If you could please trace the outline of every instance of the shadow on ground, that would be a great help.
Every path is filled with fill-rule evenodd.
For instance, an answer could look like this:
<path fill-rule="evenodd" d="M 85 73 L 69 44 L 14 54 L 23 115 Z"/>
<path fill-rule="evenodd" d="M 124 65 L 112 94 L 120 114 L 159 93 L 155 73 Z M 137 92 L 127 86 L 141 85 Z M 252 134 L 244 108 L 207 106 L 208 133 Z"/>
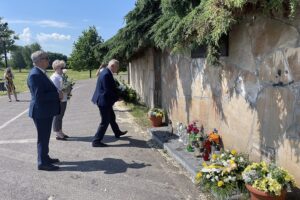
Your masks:
<path fill-rule="evenodd" d="M 136 169 L 145 168 L 143 167 L 151 166 L 151 164 L 139 163 L 132 161 L 132 163 L 127 163 L 121 159 L 109 158 L 105 158 L 102 160 L 98 160 L 78 161 L 66 161 L 58 163 L 60 166 L 60 171 L 79 171 L 83 172 L 100 171 L 104 171 L 105 174 L 113 174 L 122 173 L 126 172 L 128 168 Z"/>
<path fill-rule="evenodd" d="M 109 145 L 109 147 L 131 147 L 146 148 L 150 148 L 147 144 L 147 142 L 143 140 L 141 140 L 135 139 L 130 136 L 124 136 L 118 139 L 111 135 L 105 135 L 103 140 L 101 141 L 104 143 Z M 81 137 L 73 136 L 62 142 L 79 142 L 77 141 L 84 142 L 89 142 L 91 143 L 93 139 L 93 137 L 91 136 Z M 117 141 L 127 141 L 127 143 L 121 143 L 112 144 Z"/>

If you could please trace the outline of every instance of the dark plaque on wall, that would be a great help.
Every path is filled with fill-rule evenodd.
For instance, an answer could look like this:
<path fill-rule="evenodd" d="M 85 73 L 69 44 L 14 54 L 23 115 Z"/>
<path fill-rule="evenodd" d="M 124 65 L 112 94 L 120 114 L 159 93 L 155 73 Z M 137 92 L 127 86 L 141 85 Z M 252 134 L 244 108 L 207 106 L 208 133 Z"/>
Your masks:
<path fill-rule="evenodd" d="M 227 34 L 228 35 L 223 35 L 220 39 L 219 44 L 220 56 L 225 56 L 225 57 L 229 56 L 229 35 Z M 205 58 L 207 54 L 207 46 L 203 45 L 199 45 L 192 49 L 191 54 L 191 58 Z"/>

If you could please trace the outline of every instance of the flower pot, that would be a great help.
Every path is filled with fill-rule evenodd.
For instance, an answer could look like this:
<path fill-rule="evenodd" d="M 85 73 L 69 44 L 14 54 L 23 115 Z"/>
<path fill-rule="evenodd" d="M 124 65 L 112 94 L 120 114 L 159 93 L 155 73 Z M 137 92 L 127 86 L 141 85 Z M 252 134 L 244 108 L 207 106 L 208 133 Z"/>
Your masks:
<path fill-rule="evenodd" d="M 153 127 L 157 127 L 161 126 L 162 122 L 162 117 L 151 117 L 149 118 Z"/>
<path fill-rule="evenodd" d="M 282 190 L 281 195 L 277 196 L 272 195 L 268 193 L 261 191 L 255 188 L 250 185 L 246 184 L 246 187 L 250 193 L 251 197 L 251 200 L 284 200 L 286 199 L 286 195 L 287 191 L 285 190 L 286 189 Z"/>

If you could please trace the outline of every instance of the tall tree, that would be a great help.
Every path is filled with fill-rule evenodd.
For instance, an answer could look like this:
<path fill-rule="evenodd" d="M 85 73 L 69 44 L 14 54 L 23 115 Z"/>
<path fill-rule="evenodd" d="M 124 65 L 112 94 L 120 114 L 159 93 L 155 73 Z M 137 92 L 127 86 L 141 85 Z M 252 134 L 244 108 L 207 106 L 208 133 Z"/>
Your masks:
<path fill-rule="evenodd" d="M 22 50 L 23 48 L 22 46 L 18 46 L 11 52 L 10 61 L 11 66 L 19 69 L 19 71 L 20 73 L 22 68 L 26 68 L 26 63 L 22 54 Z"/>
<path fill-rule="evenodd" d="M 18 38 L 13 30 L 9 29 L 8 24 L 7 22 L 2 22 L 2 18 L 0 16 L 0 53 L 1 55 L 4 54 L 5 62 L 5 66 L 8 67 L 7 62 L 7 53 L 15 48 L 15 47 L 14 43 L 17 38 L 18 40 Z"/>
<path fill-rule="evenodd" d="M 97 44 L 103 43 L 103 39 L 99 36 L 95 26 L 93 26 L 88 28 L 88 29 L 83 31 L 82 35 L 79 37 L 78 41 L 74 43 L 73 50 L 70 57 L 68 61 L 69 66 L 70 66 L 75 70 L 81 71 L 82 70 L 89 70 L 90 72 L 90 79 L 91 77 L 91 71 L 98 68 L 100 64 L 95 55 L 94 51 Z"/>
<path fill-rule="evenodd" d="M 32 43 L 34 44 L 27 45 L 22 48 L 22 55 L 23 57 L 27 67 L 30 68 L 34 65 L 33 64 L 31 58 L 31 54 L 36 51 L 41 50 L 41 46 L 37 43 Z"/>
<path fill-rule="evenodd" d="M 60 60 L 64 60 L 66 63 L 68 59 L 67 60 L 67 56 L 60 53 L 48 52 L 47 52 L 49 59 L 49 64 L 52 65 L 53 61 L 57 59 Z"/>

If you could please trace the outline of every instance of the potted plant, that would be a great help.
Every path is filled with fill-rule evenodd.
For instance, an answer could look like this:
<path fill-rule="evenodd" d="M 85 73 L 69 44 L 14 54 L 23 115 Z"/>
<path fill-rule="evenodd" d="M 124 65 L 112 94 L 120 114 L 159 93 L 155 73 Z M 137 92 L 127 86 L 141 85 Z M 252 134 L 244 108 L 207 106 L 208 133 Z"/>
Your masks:
<path fill-rule="evenodd" d="M 291 190 L 292 187 L 295 186 L 295 182 L 292 176 L 285 170 L 275 165 L 274 163 L 268 164 L 264 162 L 258 163 L 253 163 L 247 166 L 242 174 L 244 180 L 246 184 L 246 186 L 249 191 L 251 196 L 251 200 L 257 200 L 255 199 L 264 200 L 266 199 L 271 200 L 285 200 L 286 192 Z"/>
<path fill-rule="evenodd" d="M 151 122 L 153 127 L 157 127 L 161 126 L 162 122 L 162 119 L 164 115 L 164 111 L 162 109 L 158 108 L 151 108 L 148 113 L 148 116 Z"/>
<path fill-rule="evenodd" d="M 219 154 L 213 154 L 209 165 L 203 162 L 203 167 L 200 171 L 196 176 L 195 182 L 199 185 L 201 190 L 208 192 L 208 191 L 212 193 L 215 198 L 219 200 L 228 199 L 232 195 L 238 192 L 243 193 L 247 191 L 242 177 L 242 173 L 246 167 L 249 163 L 247 156 L 243 154 L 239 154 L 234 150 L 229 151 L 227 150 Z"/>

